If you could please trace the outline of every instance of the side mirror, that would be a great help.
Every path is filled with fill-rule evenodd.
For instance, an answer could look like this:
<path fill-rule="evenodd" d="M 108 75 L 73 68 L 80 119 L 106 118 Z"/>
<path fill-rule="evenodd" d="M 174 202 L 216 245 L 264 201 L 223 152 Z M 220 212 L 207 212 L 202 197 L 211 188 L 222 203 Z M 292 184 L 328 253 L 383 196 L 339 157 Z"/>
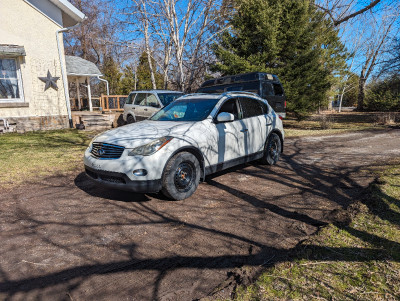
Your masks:
<path fill-rule="evenodd" d="M 226 112 L 221 112 L 217 117 L 217 121 L 220 122 L 226 122 L 233 121 L 235 118 L 233 114 Z"/>

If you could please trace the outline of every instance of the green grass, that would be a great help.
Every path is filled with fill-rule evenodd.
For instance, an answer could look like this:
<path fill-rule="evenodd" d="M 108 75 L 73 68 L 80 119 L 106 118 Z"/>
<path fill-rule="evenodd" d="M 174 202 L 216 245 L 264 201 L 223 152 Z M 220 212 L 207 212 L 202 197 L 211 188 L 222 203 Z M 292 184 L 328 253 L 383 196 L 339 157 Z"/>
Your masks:
<path fill-rule="evenodd" d="M 11 133 L 0 135 L 0 169 L 2 172 L 0 179 L 0 187 L 10 187 L 48 175 L 53 174 L 65 174 L 82 167 L 82 163 L 83 153 L 95 133 L 72 130 L 59 130 L 57 131 L 43 131 L 31 132 L 23 134 Z"/>
<path fill-rule="evenodd" d="M 400 164 L 388 168 L 382 172 L 377 183 L 371 185 L 369 189 L 369 198 L 361 203 L 354 203 L 348 212 L 356 212 L 350 224 L 346 225 L 329 225 L 323 228 L 319 233 L 297 247 L 290 256 L 294 259 L 279 263 L 265 271 L 255 284 L 249 287 L 241 288 L 237 291 L 237 300 L 400 300 Z"/>
<path fill-rule="evenodd" d="M 283 120 L 283 123 L 286 137 L 311 136 L 322 135 L 329 135 L 338 134 L 351 131 L 376 130 L 387 128 L 387 125 L 381 124 L 374 122 L 366 120 L 361 119 L 361 116 L 353 115 L 353 118 L 341 118 L 329 117 L 329 114 L 326 119 L 316 120 L 310 120 L 298 121 L 293 118 L 287 118 Z"/>

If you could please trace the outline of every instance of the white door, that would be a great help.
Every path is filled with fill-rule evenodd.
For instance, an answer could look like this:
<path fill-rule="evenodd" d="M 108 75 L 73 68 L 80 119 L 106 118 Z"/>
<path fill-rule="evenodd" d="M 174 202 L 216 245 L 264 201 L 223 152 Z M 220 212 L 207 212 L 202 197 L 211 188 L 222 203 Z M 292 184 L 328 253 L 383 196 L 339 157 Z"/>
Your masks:
<path fill-rule="evenodd" d="M 236 99 L 228 99 L 221 107 L 217 115 L 222 112 L 227 112 L 232 114 L 235 116 L 235 120 L 230 122 L 216 123 L 215 125 L 217 133 L 216 132 L 217 142 L 217 160 L 218 164 L 237 159 L 245 155 L 245 144 L 247 133 L 243 129 L 243 124 L 241 120 L 239 120 L 238 107 Z"/>
<path fill-rule="evenodd" d="M 264 114 L 264 109 L 261 102 L 256 99 L 248 97 L 238 97 L 241 109 L 241 121 L 246 134 L 247 134 L 244 141 L 245 147 L 245 155 L 250 155 L 259 152 L 263 151 L 267 136 L 268 131 L 269 133 L 268 127 L 271 127 L 271 122 L 268 121 L 269 117 Z"/>

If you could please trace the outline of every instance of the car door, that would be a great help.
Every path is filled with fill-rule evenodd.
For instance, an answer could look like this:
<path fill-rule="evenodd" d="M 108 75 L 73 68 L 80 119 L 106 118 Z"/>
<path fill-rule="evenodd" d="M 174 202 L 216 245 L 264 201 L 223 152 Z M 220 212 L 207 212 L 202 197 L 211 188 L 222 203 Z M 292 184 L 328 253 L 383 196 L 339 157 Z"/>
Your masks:
<path fill-rule="evenodd" d="M 242 157 L 245 155 L 245 142 L 247 134 L 243 129 L 243 125 L 239 117 L 238 103 L 236 98 L 232 98 L 225 101 L 220 108 L 216 116 L 222 112 L 232 113 L 235 117 L 235 120 L 228 122 L 216 123 L 215 128 L 216 126 L 218 140 L 217 142 L 218 164 L 222 164 Z"/>
<path fill-rule="evenodd" d="M 144 112 L 144 116 L 147 118 L 151 117 L 152 115 L 158 111 L 161 107 L 160 103 L 158 99 L 155 94 L 149 93 L 148 93 L 146 97 L 146 107 L 143 108 Z"/>
<path fill-rule="evenodd" d="M 146 101 L 147 93 L 137 93 L 137 94 L 134 101 L 133 110 L 135 115 L 136 121 L 140 121 L 145 119 L 148 117 L 146 117 L 144 108 L 146 107 Z"/>
<path fill-rule="evenodd" d="M 124 119 L 126 120 L 128 114 L 132 114 L 134 105 L 134 101 L 136 94 L 137 93 L 130 93 L 127 100 L 124 105 Z"/>
<path fill-rule="evenodd" d="M 241 110 L 241 117 L 240 121 L 242 122 L 243 131 L 247 134 L 244 141 L 245 149 L 245 155 L 250 155 L 264 150 L 264 147 L 267 136 L 267 127 L 270 126 L 270 122 L 267 122 L 267 118 L 264 114 L 264 110 L 259 100 L 254 98 L 246 97 L 238 97 Z"/>

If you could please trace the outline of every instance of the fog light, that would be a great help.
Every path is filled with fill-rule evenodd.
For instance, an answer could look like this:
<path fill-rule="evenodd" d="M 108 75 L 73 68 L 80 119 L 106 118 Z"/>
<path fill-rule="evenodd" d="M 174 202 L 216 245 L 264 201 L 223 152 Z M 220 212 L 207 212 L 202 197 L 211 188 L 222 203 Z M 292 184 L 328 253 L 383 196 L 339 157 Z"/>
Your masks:
<path fill-rule="evenodd" d="M 147 170 L 143 169 L 137 169 L 139 170 L 134 170 L 133 173 L 135 176 L 146 176 L 147 174 Z"/>

